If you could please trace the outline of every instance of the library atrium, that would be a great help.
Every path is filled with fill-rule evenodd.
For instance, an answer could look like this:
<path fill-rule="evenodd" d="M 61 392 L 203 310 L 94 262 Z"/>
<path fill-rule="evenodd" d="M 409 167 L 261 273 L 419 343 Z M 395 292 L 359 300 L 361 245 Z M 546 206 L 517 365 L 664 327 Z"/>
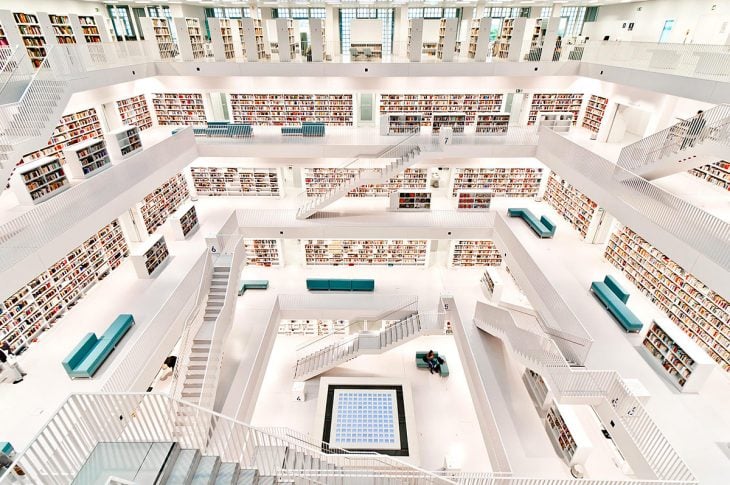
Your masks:
<path fill-rule="evenodd" d="M 289 0 L 0 0 L 0 484 L 578 485 L 729 485 L 730 473 L 730 2 L 714 0 Z"/>

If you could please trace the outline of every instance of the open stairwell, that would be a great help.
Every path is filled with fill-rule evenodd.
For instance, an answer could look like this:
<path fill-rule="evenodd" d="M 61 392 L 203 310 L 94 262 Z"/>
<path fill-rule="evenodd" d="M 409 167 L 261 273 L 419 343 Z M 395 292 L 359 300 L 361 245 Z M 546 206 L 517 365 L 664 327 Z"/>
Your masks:
<path fill-rule="evenodd" d="M 648 180 L 654 179 L 688 171 L 695 168 L 720 161 L 730 159 L 730 105 L 720 105 L 627 146 L 622 149 L 618 161 L 618 165 Z"/>
<path fill-rule="evenodd" d="M 405 145 L 399 144 L 385 151 L 377 159 L 392 159 L 382 168 L 360 170 L 356 176 L 331 189 L 323 196 L 307 198 L 296 214 L 298 219 L 307 219 L 320 210 L 345 196 L 350 192 L 364 185 L 373 184 L 383 184 L 395 177 L 416 163 L 421 152 L 421 148 L 417 145 Z M 356 165 L 357 160 L 344 168 Z"/>
<path fill-rule="evenodd" d="M 305 347 L 295 366 L 294 379 L 298 381 L 308 380 L 361 355 L 368 354 L 379 354 L 420 336 L 441 333 L 443 328 L 438 325 L 439 320 L 423 314 L 414 313 L 389 325 L 384 329 L 379 331 L 364 331 L 337 341 L 330 343 L 325 342 L 309 352 Z"/>
<path fill-rule="evenodd" d="M 23 155 L 46 146 L 46 141 L 50 139 L 57 124 L 71 96 L 70 83 L 63 75 L 64 69 L 57 66 L 62 63 L 61 51 L 49 48 L 47 57 L 39 68 L 30 74 L 27 70 L 27 59 L 22 59 L 26 52 L 18 53 L 19 59 L 14 64 L 15 70 L 1 88 L 8 89 L 13 85 L 25 85 L 18 100 L 0 106 L 0 192 L 5 189 L 14 170 Z"/>

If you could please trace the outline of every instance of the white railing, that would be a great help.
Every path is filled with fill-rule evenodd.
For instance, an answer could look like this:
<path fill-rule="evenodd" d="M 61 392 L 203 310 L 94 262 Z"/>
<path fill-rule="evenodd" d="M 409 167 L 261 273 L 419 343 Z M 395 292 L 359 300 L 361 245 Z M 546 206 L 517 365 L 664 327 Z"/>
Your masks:
<path fill-rule="evenodd" d="M 667 73 L 682 76 L 712 80 L 727 81 L 730 74 L 730 45 L 677 44 L 641 42 L 607 41 L 590 41 L 586 43 L 582 58 L 582 62 Z"/>
<path fill-rule="evenodd" d="M 539 323 L 542 330 L 553 338 L 563 354 L 571 361 L 580 365 L 585 364 L 593 342 L 588 332 L 566 302 L 555 289 L 540 267 L 506 223 L 503 215 L 499 214 L 495 221 L 495 242 L 507 255 L 507 259 L 514 259 L 514 264 L 508 264 L 513 274 L 523 290 L 527 291 L 531 302 L 544 305 L 544 311 L 540 312 L 543 318 L 539 319 Z"/>
<path fill-rule="evenodd" d="M 131 206 L 143 197 L 146 193 L 133 194 L 138 188 L 150 185 L 150 175 L 154 174 L 156 179 L 161 183 L 189 164 L 197 154 L 191 129 L 186 129 L 150 147 L 105 171 L 73 187 L 0 226 L 0 272 L 7 270 L 60 235 L 74 227 L 81 215 L 87 217 L 97 211 L 106 210 L 110 200 L 119 203 L 120 197 L 129 192 L 135 198 L 128 200 L 125 207 Z M 110 215 L 109 220 L 119 214 Z M 176 152 L 178 156 L 169 156 Z M 149 192 L 155 188 L 149 186 Z"/>
<path fill-rule="evenodd" d="M 730 224 L 662 189 L 569 140 L 563 136 L 550 130 L 541 129 L 537 158 L 561 175 L 582 192 L 621 219 L 620 209 L 616 210 L 617 204 L 633 209 L 637 215 L 666 231 L 692 248 L 701 256 L 730 271 L 730 252 L 728 246 L 730 239 Z M 690 259 L 687 254 L 679 254 L 670 247 L 663 247 L 662 242 L 645 234 L 639 225 L 623 221 L 675 260 L 690 270 L 692 265 L 681 263 Z M 706 276 L 695 274 L 708 284 L 715 279 L 712 275 Z"/>
<path fill-rule="evenodd" d="M 205 455 L 218 456 L 222 462 L 240 463 L 241 468 L 255 468 L 264 476 L 285 477 L 295 475 L 296 471 L 288 470 L 286 460 L 279 460 L 281 450 L 312 456 L 334 467 L 331 477 L 321 483 L 333 483 L 336 475 L 361 475 L 373 477 L 387 477 L 391 474 L 408 473 L 416 484 L 450 484 L 454 482 L 392 458 L 372 453 L 326 453 L 309 442 L 278 434 L 272 434 L 192 404 L 154 393 L 137 393 L 119 394 L 96 393 L 92 394 L 71 394 L 25 450 L 16 457 L 14 464 L 25 473 L 23 479 L 28 483 L 40 483 L 52 485 L 69 485 L 99 442 L 177 442 L 184 449 L 198 449 Z M 175 422 L 180 415 L 188 416 L 187 427 L 176 426 Z M 0 479 L 0 483 L 13 483 L 14 474 L 8 472 Z"/>
<path fill-rule="evenodd" d="M 106 392 L 136 391 L 146 389 L 153 380 L 160 366 L 181 334 L 185 316 L 194 310 L 196 302 L 195 296 L 200 287 L 210 258 L 205 252 L 196 261 L 190 270 L 181 280 L 150 321 L 145 330 L 139 333 L 132 342 L 125 346 L 119 363 L 100 390 Z"/>
<path fill-rule="evenodd" d="M 176 364 L 173 370 L 170 395 L 174 398 L 181 398 L 182 391 L 190 361 L 187 359 L 192 350 L 194 337 L 201 327 L 203 322 L 206 303 L 209 290 L 211 285 L 212 275 L 212 258 L 206 250 L 205 264 L 201 274 L 199 284 L 194 297 L 192 308 L 188 316 L 183 325 L 183 331 L 177 356 Z"/>
<path fill-rule="evenodd" d="M 667 156 L 691 151 L 695 147 L 707 141 L 715 142 L 730 148 L 730 105 L 719 105 L 685 120 L 624 147 L 621 151 L 617 164 L 627 170 L 637 173 L 647 166 Z"/>
<path fill-rule="evenodd" d="M 596 405 L 603 402 L 612 408 L 649 466 L 659 480 L 697 483 L 694 475 L 674 449 L 637 398 L 630 391 L 618 372 L 572 369 L 555 344 L 550 338 L 520 328 L 509 311 L 483 302 L 477 302 L 475 313 L 475 323 L 478 327 L 503 339 L 515 353 L 526 359 L 526 364 L 542 375 L 559 401 L 574 401 L 578 399 L 587 404 Z"/>
<path fill-rule="evenodd" d="M 245 263 L 246 256 L 243 241 L 243 237 L 239 234 L 218 234 L 219 242 L 222 238 L 226 241 L 221 246 L 221 252 L 214 258 L 213 267 L 222 266 L 230 268 L 223 305 L 213 325 L 210 339 L 211 341 L 205 368 L 199 405 L 207 409 L 212 409 L 214 405 L 223 358 L 223 350 L 226 339 L 230 332 L 236 305 L 238 288 L 242 267 Z"/>

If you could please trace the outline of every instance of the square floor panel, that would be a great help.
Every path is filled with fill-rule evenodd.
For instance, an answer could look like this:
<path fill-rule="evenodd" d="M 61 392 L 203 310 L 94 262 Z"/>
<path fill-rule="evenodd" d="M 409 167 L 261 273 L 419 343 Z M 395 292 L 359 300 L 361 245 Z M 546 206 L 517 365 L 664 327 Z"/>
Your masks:
<path fill-rule="evenodd" d="M 330 444 L 336 447 L 355 450 L 372 449 L 400 449 L 397 399 L 395 390 L 345 389 L 335 389 L 334 394 L 330 435 Z"/>

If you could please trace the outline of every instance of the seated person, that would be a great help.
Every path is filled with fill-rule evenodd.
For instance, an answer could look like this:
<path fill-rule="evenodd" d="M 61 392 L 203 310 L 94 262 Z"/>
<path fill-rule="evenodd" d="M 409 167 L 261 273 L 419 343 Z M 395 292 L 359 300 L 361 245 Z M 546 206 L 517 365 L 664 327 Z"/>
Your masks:
<path fill-rule="evenodd" d="M 422 359 L 428 364 L 431 375 L 436 371 L 437 373 L 441 373 L 441 366 L 445 361 L 443 358 L 435 356 L 433 350 L 429 350 L 427 354 Z"/>

